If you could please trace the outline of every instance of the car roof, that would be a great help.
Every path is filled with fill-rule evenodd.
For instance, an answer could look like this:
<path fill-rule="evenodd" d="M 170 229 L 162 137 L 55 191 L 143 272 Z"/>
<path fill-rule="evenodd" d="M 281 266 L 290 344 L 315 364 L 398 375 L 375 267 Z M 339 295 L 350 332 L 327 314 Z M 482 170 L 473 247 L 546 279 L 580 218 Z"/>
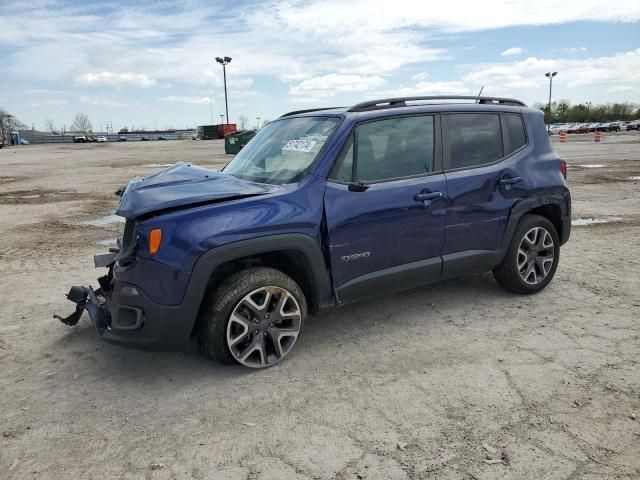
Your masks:
<path fill-rule="evenodd" d="M 538 112 L 538 110 L 531 109 L 519 100 L 493 97 L 449 96 L 425 96 L 421 97 L 403 97 L 368 101 L 360 103 L 351 107 L 332 107 L 318 108 L 294 111 L 284 114 L 279 118 L 318 116 L 332 116 L 355 117 L 359 120 L 420 113 L 457 112 L 489 111 L 498 112 L 520 112 L 525 109 Z"/>

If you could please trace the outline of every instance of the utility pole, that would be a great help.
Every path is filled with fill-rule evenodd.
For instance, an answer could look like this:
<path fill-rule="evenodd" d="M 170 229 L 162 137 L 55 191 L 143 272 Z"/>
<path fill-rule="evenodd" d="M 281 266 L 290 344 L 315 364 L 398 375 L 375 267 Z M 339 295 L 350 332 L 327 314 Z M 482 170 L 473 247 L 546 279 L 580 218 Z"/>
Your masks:
<path fill-rule="evenodd" d="M 553 77 L 555 77 L 556 76 L 558 72 L 548 72 L 544 75 L 549 78 L 550 82 L 549 91 L 548 114 L 548 132 L 550 132 L 551 121 L 552 117 L 551 110 L 552 88 L 552 83 Z"/>
<path fill-rule="evenodd" d="M 215 124 L 214 123 L 213 111 L 212 104 L 212 98 L 213 97 L 209 96 L 210 104 L 210 113 L 211 125 Z"/>
<path fill-rule="evenodd" d="M 259 130 L 260 128 L 260 121 L 261 117 L 256 117 L 257 123 L 256 130 Z"/>
<path fill-rule="evenodd" d="M 223 66 L 224 89 L 225 95 L 225 104 L 226 116 L 227 124 L 229 123 L 228 102 L 227 95 L 226 72 L 226 66 L 231 62 L 232 58 L 225 56 L 223 57 L 216 57 L 215 60 Z"/>

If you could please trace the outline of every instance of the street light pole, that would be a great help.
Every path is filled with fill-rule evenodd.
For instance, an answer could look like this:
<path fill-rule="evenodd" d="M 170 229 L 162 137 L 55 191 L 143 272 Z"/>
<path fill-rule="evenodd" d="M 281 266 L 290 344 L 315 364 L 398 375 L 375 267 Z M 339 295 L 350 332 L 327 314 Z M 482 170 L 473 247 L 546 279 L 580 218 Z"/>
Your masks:
<path fill-rule="evenodd" d="M 587 110 L 587 117 L 586 121 L 589 121 L 589 118 L 590 108 L 592 104 L 591 100 L 586 102 Z"/>
<path fill-rule="evenodd" d="M 256 131 L 257 130 L 261 129 L 260 128 L 260 118 L 262 117 L 256 117 L 257 123 Z"/>
<path fill-rule="evenodd" d="M 228 105 L 227 95 L 226 72 L 226 66 L 231 62 L 232 58 L 226 56 L 224 57 L 216 57 L 215 60 L 223 66 L 224 89 L 225 95 L 226 124 L 230 123 L 229 122 Z"/>
<path fill-rule="evenodd" d="M 544 75 L 550 79 L 549 95 L 548 110 L 548 132 L 550 132 L 551 120 L 552 119 L 551 112 L 552 87 L 552 83 L 553 77 L 557 75 L 558 72 L 548 72 Z"/>

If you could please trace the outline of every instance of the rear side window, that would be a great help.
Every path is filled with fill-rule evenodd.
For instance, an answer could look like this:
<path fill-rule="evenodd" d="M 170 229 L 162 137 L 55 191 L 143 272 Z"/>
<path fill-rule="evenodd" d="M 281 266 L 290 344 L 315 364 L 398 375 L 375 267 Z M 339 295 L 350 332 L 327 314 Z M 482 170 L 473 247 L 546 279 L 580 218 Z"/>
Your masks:
<path fill-rule="evenodd" d="M 494 162 L 503 157 L 503 145 L 499 114 L 483 113 L 461 113 L 443 115 L 443 125 L 449 149 L 449 169 L 464 168 L 469 168 Z"/>
<path fill-rule="evenodd" d="M 434 116 L 415 116 L 413 117 L 392 118 L 363 124 L 356 128 L 356 141 L 357 145 L 355 179 L 367 182 L 422 175 L 432 172 L 434 167 Z"/>
<path fill-rule="evenodd" d="M 527 142 L 523 121 L 521 116 L 516 114 L 504 114 L 507 133 L 509 140 L 508 151 L 504 153 L 507 155 L 523 147 Z"/>

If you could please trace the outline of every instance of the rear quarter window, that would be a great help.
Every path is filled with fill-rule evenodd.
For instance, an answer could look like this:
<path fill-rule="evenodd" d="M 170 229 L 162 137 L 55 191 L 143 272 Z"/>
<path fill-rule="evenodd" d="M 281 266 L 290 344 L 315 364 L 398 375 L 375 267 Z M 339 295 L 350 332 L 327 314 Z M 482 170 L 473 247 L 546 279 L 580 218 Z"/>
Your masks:
<path fill-rule="evenodd" d="M 504 116 L 509 143 L 507 147 L 506 155 L 518 150 L 527 144 L 527 140 L 523 121 L 521 116 L 517 114 L 504 114 Z"/>

